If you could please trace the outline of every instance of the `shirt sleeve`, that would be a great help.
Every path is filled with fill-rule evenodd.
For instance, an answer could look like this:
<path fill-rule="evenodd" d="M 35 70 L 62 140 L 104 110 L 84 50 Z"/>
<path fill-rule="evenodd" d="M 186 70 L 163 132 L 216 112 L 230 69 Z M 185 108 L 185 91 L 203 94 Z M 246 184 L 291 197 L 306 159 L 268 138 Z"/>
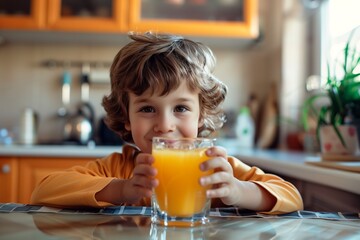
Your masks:
<path fill-rule="evenodd" d="M 233 166 L 234 176 L 238 179 L 244 181 L 250 181 L 255 183 L 263 188 L 276 198 L 276 203 L 270 211 L 263 213 L 277 214 L 290 212 L 304 209 L 303 208 L 303 203 L 302 198 L 299 192 L 294 185 L 276 175 L 272 174 L 265 173 L 260 169 L 256 167 L 251 167 L 245 164 L 238 159 L 229 156 L 228 161 Z"/>
<path fill-rule="evenodd" d="M 112 204 L 105 202 L 96 201 L 95 194 L 101 190 L 111 182 L 114 178 L 125 179 L 131 178 L 133 166 L 133 161 L 125 161 L 123 154 L 118 153 L 114 153 L 105 158 L 92 161 L 90 161 L 84 166 L 75 166 L 69 169 L 60 171 L 53 172 L 42 180 L 34 190 L 32 195 L 31 202 L 33 204 L 37 204 L 58 207 L 76 207 L 81 206 L 100 207 L 111 206 Z"/>

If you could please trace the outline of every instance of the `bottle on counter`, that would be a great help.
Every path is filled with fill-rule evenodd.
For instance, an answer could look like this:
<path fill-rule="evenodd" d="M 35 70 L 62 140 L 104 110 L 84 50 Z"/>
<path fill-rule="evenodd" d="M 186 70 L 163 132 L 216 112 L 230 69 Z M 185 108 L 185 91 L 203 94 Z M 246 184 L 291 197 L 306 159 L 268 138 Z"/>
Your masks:
<path fill-rule="evenodd" d="M 37 133 L 39 122 L 38 124 L 39 118 L 38 113 L 33 109 L 28 107 L 26 108 L 25 108 L 21 115 L 20 121 L 19 132 L 19 143 L 22 144 L 28 145 L 32 145 L 37 143 Z"/>
<path fill-rule="evenodd" d="M 254 121 L 251 115 L 250 111 L 248 107 L 242 107 L 237 117 L 235 129 L 235 131 L 238 143 L 237 145 L 240 147 L 247 148 L 252 148 L 254 147 L 255 135 L 255 126 Z"/>

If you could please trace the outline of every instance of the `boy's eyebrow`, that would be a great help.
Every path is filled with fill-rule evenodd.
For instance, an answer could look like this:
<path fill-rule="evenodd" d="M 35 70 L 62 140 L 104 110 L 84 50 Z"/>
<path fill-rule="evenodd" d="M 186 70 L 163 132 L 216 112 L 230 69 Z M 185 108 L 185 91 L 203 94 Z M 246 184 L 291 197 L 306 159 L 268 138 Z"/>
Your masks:
<path fill-rule="evenodd" d="M 194 99 L 190 98 L 183 98 L 185 97 L 177 99 L 177 101 L 184 102 L 194 102 Z"/>
<path fill-rule="evenodd" d="M 134 100 L 134 104 L 138 104 L 150 102 L 152 101 L 147 98 L 140 97 Z M 176 102 L 193 102 L 195 101 L 191 98 L 182 97 L 177 99 L 176 98 Z"/>
<path fill-rule="evenodd" d="M 135 104 L 141 103 L 148 102 L 148 99 L 146 98 L 142 98 L 140 97 L 134 100 L 134 104 Z"/>

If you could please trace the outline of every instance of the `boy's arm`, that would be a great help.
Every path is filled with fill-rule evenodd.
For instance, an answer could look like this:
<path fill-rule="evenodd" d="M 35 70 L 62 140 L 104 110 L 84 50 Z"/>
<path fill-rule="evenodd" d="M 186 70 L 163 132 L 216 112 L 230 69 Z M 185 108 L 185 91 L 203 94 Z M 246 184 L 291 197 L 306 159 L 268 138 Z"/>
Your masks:
<path fill-rule="evenodd" d="M 156 169 L 151 166 L 154 160 L 150 154 L 140 153 L 136 157 L 136 163 L 133 172 L 132 176 L 128 179 L 114 179 L 105 187 L 95 194 L 95 198 L 99 201 L 107 202 L 118 205 L 126 203 L 129 204 L 135 204 L 140 202 L 138 201 L 144 198 L 149 198 L 152 196 L 152 189 L 158 185 L 158 180 L 154 179 L 157 173 Z"/>
<path fill-rule="evenodd" d="M 113 180 L 110 178 L 89 175 L 77 172 L 73 167 L 71 170 L 54 172 L 43 179 L 39 185 L 33 191 L 31 200 L 31 204 L 37 204 L 58 207 L 74 207 L 81 206 L 102 207 L 112 205 L 104 202 L 98 202 L 95 198 L 95 193 L 99 191 L 109 184 Z"/>
<path fill-rule="evenodd" d="M 126 180 L 118 179 L 113 179 L 112 181 L 99 191 L 95 194 L 95 197 L 96 201 L 101 202 L 105 202 L 110 203 L 116 205 L 120 205 L 128 201 L 124 197 L 124 196 Z"/>
<path fill-rule="evenodd" d="M 235 206 L 261 212 L 273 213 L 290 212 L 303 209 L 302 199 L 297 189 L 290 183 L 273 174 L 267 174 L 257 167 L 250 167 L 234 157 L 228 157 L 226 153 L 226 149 L 218 146 L 207 149 L 206 153 L 209 158 L 200 165 L 201 170 L 205 171 L 213 169 L 214 173 L 210 175 L 201 177 L 200 182 L 201 186 L 213 185 L 213 188 L 207 190 L 207 197 L 214 199 L 219 199 L 226 206 Z M 212 201 L 213 206 L 219 206 L 217 201 Z"/>
<path fill-rule="evenodd" d="M 242 181 L 238 180 L 236 183 L 238 192 L 233 194 L 237 194 L 237 198 L 242 200 L 232 205 L 239 207 L 243 209 L 247 209 L 261 211 L 270 211 L 275 205 L 277 201 L 275 197 L 262 187 L 253 182 L 249 181 Z"/>
<path fill-rule="evenodd" d="M 102 207 L 112 205 L 111 203 L 97 201 L 95 194 L 105 187 L 116 178 L 125 178 L 132 173 L 131 166 L 126 166 L 125 161 L 122 161 L 122 154 L 115 153 L 104 159 L 94 161 L 90 161 L 86 166 L 78 166 L 65 170 L 54 172 L 42 180 L 34 190 L 32 195 L 31 202 L 33 204 L 39 204 L 63 207 L 83 206 Z"/>
<path fill-rule="evenodd" d="M 247 196 L 238 196 L 243 198 L 241 207 L 247 208 L 250 206 L 256 206 L 260 208 L 248 208 L 251 209 L 263 209 L 259 211 L 270 213 L 277 213 L 297 211 L 303 209 L 303 204 L 301 196 L 297 189 L 290 183 L 275 175 L 264 173 L 261 169 L 254 167 L 250 167 L 239 160 L 230 156 L 227 161 L 233 166 L 234 176 L 240 181 L 237 183 L 240 190 L 244 190 Z"/>

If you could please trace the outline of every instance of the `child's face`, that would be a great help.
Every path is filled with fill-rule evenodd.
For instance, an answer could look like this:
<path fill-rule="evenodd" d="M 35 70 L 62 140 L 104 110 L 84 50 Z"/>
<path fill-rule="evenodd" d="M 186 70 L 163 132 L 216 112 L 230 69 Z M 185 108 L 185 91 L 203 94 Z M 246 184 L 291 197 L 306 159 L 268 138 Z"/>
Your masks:
<path fill-rule="evenodd" d="M 177 89 L 164 96 L 159 96 L 160 92 L 156 92 L 152 95 L 150 95 L 150 90 L 146 91 L 140 97 L 132 93 L 129 94 L 129 123 L 125 126 L 128 131 L 131 131 L 134 142 L 144 153 L 151 153 L 152 142 L 152 138 L 156 136 L 161 136 L 174 138 L 183 137 L 197 137 L 198 129 L 202 124 L 200 120 L 200 108 L 198 92 L 191 92 L 184 82 L 177 88 Z"/>

